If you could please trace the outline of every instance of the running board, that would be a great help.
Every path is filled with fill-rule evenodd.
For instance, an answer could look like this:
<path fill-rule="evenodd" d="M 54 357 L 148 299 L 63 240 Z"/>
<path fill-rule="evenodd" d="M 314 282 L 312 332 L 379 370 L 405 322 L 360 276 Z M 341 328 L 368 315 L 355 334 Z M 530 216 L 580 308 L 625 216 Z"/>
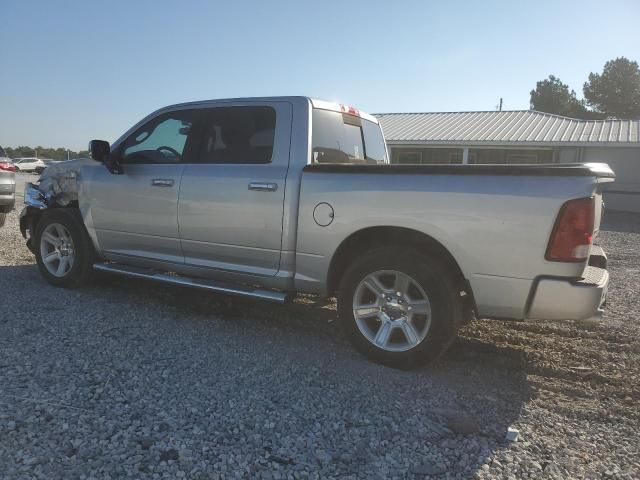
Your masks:
<path fill-rule="evenodd" d="M 219 293 L 263 299 L 278 303 L 285 303 L 288 299 L 289 295 L 282 292 L 257 289 L 249 286 L 231 284 L 205 279 L 196 279 L 172 274 L 162 273 L 155 270 L 113 263 L 98 263 L 93 266 L 95 270 L 123 275 L 129 277 L 146 279 L 171 284 L 201 289 Z"/>

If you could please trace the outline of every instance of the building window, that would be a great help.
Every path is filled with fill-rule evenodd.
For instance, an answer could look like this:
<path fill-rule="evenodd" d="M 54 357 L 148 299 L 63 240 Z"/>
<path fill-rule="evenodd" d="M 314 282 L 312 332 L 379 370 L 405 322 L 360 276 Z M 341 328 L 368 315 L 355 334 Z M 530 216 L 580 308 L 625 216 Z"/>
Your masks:
<path fill-rule="evenodd" d="M 507 156 L 507 163 L 512 164 L 531 164 L 538 163 L 538 155 L 534 153 L 509 153 Z"/>
<path fill-rule="evenodd" d="M 397 155 L 397 162 L 395 163 L 402 164 L 422 164 L 422 152 L 410 151 L 399 151 Z"/>
<path fill-rule="evenodd" d="M 451 152 L 448 157 L 449 161 L 448 163 L 451 164 L 458 164 L 462 163 L 463 155 L 461 152 Z"/>
<path fill-rule="evenodd" d="M 451 152 L 453 153 L 449 153 L 449 163 L 452 164 L 459 164 L 463 163 L 463 153 L 461 152 Z M 476 163 L 476 156 L 475 152 L 469 152 L 468 157 L 468 164 L 472 164 Z"/>
<path fill-rule="evenodd" d="M 482 164 L 530 164 L 549 163 L 553 162 L 553 149 L 522 149 L 476 148 L 469 151 L 469 163 Z"/>
<path fill-rule="evenodd" d="M 422 148 L 391 148 L 391 163 L 396 164 L 460 164 L 462 161 L 462 149 L 458 148 L 430 147 Z"/>

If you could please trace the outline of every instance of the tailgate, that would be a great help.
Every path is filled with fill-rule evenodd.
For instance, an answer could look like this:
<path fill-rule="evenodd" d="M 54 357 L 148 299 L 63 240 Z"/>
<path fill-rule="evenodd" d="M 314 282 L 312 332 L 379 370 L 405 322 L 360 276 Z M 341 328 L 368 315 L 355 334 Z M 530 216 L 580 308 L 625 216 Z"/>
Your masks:
<path fill-rule="evenodd" d="M 615 175 L 611 168 L 607 164 L 601 163 L 588 163 L 584 165 L 587 167 L 595 174 L 596 182 L 594 195 L 595 199 L 594 233 L 594 238 L 599 230 L 604 209 L 603 196 L 603 189 L 606 184 L 611 183 L 615 181 Z"/>

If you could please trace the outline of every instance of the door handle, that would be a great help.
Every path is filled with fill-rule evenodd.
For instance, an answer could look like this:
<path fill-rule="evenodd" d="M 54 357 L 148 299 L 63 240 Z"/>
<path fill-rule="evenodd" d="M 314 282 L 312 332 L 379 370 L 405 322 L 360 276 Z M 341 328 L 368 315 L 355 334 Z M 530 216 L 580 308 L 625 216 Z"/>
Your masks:
<path fill-rule="evenodd" d="M 279 186 L 275 183 L 261 182 L 250 182 L 248 186 L 249 191 L 250 190 L 259 191 L 276 191 L 278 187 Z"/>
<path fill-rule="evenodd" d="M 175 184 L 173 179 L 152 179 L 151 184 L 152 186 L 165 187 L 171 187 Z"/>

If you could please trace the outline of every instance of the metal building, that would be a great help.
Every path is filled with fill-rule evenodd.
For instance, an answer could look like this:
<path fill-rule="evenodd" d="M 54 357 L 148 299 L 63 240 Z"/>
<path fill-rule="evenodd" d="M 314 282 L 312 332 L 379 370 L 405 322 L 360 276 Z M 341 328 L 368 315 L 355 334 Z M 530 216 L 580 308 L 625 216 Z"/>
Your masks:
<path fill-rule="evenodd" d="M 617 179 L 605 195 L 608 209 L 640 212 L 640 120 L 581 120 L 529 110 L 521 111 L 440 112 L 436 113 L 389 113 L 376 115 L 381 123 L 393 163 L 504 163 L 607 162 L 617 174 Z"/>

